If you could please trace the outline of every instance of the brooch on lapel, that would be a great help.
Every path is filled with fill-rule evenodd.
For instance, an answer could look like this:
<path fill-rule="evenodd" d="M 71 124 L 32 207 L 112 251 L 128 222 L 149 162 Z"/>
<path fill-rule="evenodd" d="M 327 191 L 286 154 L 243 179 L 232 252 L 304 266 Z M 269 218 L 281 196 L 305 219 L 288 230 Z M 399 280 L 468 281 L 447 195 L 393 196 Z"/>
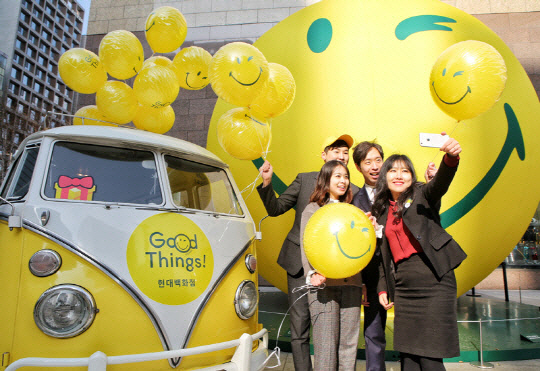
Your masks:
<path fill-rule="evenodd" d="M 413 200 L 410 198 L 409 198 L 404 205 L 405 208 L 409 208 L 411 205 Z"/>

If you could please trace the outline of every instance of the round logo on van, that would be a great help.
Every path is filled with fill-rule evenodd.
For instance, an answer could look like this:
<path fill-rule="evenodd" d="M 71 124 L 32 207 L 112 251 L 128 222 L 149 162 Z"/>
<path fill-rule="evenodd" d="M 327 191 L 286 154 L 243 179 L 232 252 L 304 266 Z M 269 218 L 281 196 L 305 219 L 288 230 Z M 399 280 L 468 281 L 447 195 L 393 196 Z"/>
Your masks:
<path fill-rule="evenodd" d="M 143 221 L 133 232 L 128 243 L 126 257 L 129 270 L 132 278 L 139 289 L 150 298 L 160 303 L 170 305 L 179 305 L 188 303 L 198 298 L 207 288 L 212 277 L 214 265 L 213 254 L 209 241 L 200 228 L 192 221 L 184 216 L 176 214 L 158 214 Z"/>

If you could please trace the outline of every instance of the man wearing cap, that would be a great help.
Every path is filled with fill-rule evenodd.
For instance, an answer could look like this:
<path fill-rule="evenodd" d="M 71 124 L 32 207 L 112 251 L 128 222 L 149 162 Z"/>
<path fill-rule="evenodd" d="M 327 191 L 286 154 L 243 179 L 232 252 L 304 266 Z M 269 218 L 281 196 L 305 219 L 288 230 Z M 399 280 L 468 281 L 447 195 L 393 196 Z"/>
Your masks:
<path fill-rule="evenodd" d="M 312 370 L 309 335 L 310 325 L 310 320 L 308 300 L 306 295 L 298 299 L 304 292 L 293 292 L 295 288 L 305 285 L 305 273 L 302 267 L 300 244 L 300 227 L 302 212 L 309 202 L 310 197 L 315 188 L 318 172 L 299 173 L 293 183 L 277 198 L 271 183 L 273 171 L 271 164 L 267 160 L 259 169 L 263 183 L 257 187 L 260 196 L 269 216 L 275 217 L 283 214 L 295 206 L 296 212 L 294 223 L 283 244 L 277 260 L 278 264 L 287 271 L 288 296 L 290 311 L 291 345 L 295 370 Z M 340 160 L 347 166 L 349 159 L 349 151 L 355 140 L 349 135 L 345 135 L 330 137 L 323 142 L 321 157 L 323 161 Z M 358 192 L 359 188 L 351 183 L 351 189 L 354 195 Z"/>

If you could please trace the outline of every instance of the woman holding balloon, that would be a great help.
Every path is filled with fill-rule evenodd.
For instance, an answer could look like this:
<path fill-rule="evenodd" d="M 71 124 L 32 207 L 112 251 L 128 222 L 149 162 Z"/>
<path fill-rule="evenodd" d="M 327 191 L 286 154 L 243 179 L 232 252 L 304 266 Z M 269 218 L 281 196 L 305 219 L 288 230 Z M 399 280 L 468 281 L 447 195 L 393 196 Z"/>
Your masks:
<path fill-rule="evenodd" d="M 401 370 L 410 371 L 432 371 L 445 370 L 442 359 L 459 356 L 459 342 L 457 324 L 457 312 L 456 285 L 454 270 L 467 256 L 460 247 L 441 225 L 439 211 L 441 198 L 447 192 L 457 169 L 461 147 L 455 139 L 451 138 L 439 149 L 446 153 L 434 178 L 427 184 L 417 183 L 415 171 L 410 159 L 404 155 L 394 155 L 389 157 L 382 166 L 376 186 L 376 196 L 372 209 L 373 214 L 385 228 L 380 246 L 382 259 L 378 288 L 380 304 L 388 311 L 395 303 L 394 336 L 394 349 L 401 352 Z"/>
<path fill-rule="evenodd" d="M 362 300 L 366 297 L 366 289 L 362 282 L 361 273 L 345 279 L 328 279 L 320 273 L 316 272 L 307 259 L 304 249 L 304 234 L 308 221 L 314 213 L 326 204 L 343 202 L 348 203 L 352 200 L 352 192 L 350 188 L 349 172 L 345 164 L 337 160 L 325 162 L 317 178 L 316 187 L 302 215 L 300 235 L 302 258 L 305 273 L 309 272 L 306 279 L 308 285 L 315 286 L 319 289 L 308 291 L 308 298 L 313 334 L 314 356 L 314 370 L 354 370 L 355 366 L 360 324 L 360 304 L 369 305 Z"/>

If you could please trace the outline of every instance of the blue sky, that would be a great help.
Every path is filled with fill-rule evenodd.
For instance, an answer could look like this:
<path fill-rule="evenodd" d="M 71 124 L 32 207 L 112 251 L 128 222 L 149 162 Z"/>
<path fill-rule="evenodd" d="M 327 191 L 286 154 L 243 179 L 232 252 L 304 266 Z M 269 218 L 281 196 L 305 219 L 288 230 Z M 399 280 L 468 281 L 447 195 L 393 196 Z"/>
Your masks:
<path fill-rule="evenodd" d="M 83 26 L 83 34 L 85 35 L 87 31 L 88 20 L 90 7 L 91 0 L 77 0 L 77 1 L 85 10 L 85 16 Z"/>

